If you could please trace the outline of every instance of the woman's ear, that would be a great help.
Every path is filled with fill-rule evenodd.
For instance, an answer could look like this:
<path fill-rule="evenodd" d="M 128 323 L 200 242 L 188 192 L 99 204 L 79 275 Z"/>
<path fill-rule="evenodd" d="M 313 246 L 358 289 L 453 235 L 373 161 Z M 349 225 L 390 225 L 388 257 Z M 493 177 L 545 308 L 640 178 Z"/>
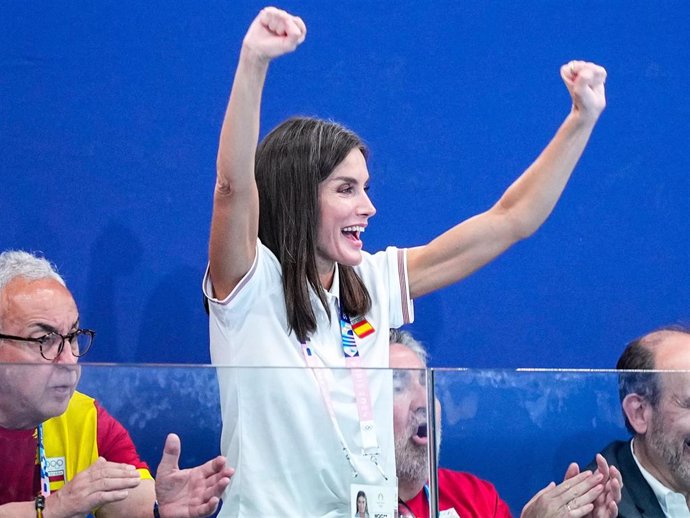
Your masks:
<path fill-rule="evenodd" d="M 635 393 L 630 393 L 623 399 L 622 406 L 624 412 L 630 424 L 637 434 L 645 434 L 651 422 L 652 412 L 652 407 L 649 402 L 645 397 Z"/>

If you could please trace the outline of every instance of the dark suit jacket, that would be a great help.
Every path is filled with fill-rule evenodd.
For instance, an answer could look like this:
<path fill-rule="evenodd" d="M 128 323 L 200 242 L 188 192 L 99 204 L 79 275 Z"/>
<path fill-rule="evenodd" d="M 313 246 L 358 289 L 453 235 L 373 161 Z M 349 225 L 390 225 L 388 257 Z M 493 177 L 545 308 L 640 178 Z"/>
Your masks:
<path fill-rule="evenodd" d="M 618 518 L 666 518 L 653 491 L 642 475 L 632 455 L 629 441 L 615 441 L 607 446 L 601 453 L 609 464 L 616 466 L 621 472 L 623 480 L 622 498 L 619 507 Z M 596 463 L 592 463 L 587 469 L 596 469 Z"/>

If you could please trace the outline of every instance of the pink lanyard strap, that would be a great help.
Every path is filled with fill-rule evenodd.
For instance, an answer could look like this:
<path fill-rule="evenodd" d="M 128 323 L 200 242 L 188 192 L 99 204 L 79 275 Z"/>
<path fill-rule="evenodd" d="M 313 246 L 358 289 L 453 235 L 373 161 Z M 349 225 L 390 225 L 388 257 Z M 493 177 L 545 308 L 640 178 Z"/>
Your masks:
<path fill-rule="evenodd" d="M 339 314 L 340 318 L 341 340 L 346 367 L 350 370 L 353 384 L 355 400 L 358 412 L 360 433 L 362 441 L 363 454 L 373 462 L 385 480 L 389 480 L 378 462 L 380 452 L 377 437 L 367 373 L 361 366 L 361 360 L 349 317 L 340 309 Z M 306 365 L 311 368 L 318 384 L 322 398 L 344 453 L 353 471 L 353 477 L 357 477 L 358 473 L 352 460 L 351 451 L 347 445 L 341 429 L 338 423 L 329 390 L 323 363 L 319 360 L 307 344 L 302 342 L 302 349 Z"/>

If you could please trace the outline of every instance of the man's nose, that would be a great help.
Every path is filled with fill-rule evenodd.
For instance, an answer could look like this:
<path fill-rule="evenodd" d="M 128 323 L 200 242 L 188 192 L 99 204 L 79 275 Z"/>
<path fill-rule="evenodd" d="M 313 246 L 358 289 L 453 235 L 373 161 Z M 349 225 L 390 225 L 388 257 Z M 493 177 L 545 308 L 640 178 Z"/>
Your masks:
<path fill-rule="evenodd" d="M 72 365 L 77 363 L 78 357 L 74 355 L 71 345 L 67 342 L 65 342 L 61 352 L 58 355 L 53 361 L 56 363 Z"/>
<path fill-rule="evenodd" d="M 426 411 L 427 405 L 427 398 L 426 383 L 415 383 L 412 389 L 413 393 L 411 401 L 412 410 L 417 411 L 421 410 Z"/>

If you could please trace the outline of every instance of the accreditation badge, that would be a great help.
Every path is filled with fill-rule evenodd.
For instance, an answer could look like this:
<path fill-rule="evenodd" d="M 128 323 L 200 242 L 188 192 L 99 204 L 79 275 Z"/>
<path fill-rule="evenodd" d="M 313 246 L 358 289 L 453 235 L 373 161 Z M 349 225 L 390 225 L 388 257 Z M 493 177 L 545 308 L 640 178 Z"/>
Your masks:
<path fill-rule="evenodd" d="M 397 512 L 398 500 L 397 486 L 393 485 L 373 485 L 351 484 L 351 516 L 369 516 L 369 518 L 394 518 Z"/>

